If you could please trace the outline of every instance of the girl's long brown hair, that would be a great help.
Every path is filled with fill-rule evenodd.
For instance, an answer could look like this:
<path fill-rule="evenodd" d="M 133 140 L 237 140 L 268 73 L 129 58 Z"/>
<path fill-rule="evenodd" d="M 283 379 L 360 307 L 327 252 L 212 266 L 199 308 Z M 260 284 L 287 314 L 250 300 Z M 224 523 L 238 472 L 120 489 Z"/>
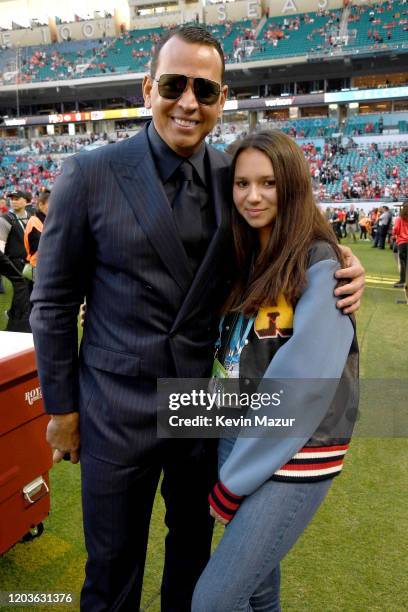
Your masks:
<path fill-rule="evenodd" d="M 342 256 L 333 231 L 317 206 L 313 197 L 309 166 L 301 149 L 292 139 L 282 132 L 273 130 L 255 133 L 236 143 L 233 153 L 232 176 L 234 176 L 237 159 L 243 151 L 251 148 L 256 149 L 267 155 L 272 164 L 276 183 L 278 207 L 277 214 L 267 247 L 260 253 L 257 231 L 249 226 L 233 206 L 232 223 L 235 248 L 235 277 L 231 293 L 224 306 L 224 312 L 233 311 L 240 311 L 249 316 L 254 316 L 262 305 L 275 304 L 281 292 L 290 303 L 294 304 L 305 286 L 308 261 L 308 253 L 312 242 L 320 240 L 326 241 L 331 247 L 342 265 Z"/>

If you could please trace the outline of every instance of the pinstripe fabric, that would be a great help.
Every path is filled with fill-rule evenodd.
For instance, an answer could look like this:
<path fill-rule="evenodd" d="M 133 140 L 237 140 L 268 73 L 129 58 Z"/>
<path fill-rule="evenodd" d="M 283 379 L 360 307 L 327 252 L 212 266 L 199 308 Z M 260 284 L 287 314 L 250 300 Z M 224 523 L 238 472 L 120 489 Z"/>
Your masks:
<path fill-rule="evenodd" d="M 156 446 L 155 383 L 157 377 L 182 376 L 205 376 L 209 369 L 218 315 L 217 307 L 222 301 L 225 289 L 223 264 L 229 244 L 228 157 L 209 147 L 207 151 L 212 172 L 213 194 L 217 228 L 201 266 L 193 277 L 166 198 L 152 159 L 145 130 L 124 142 L 73 157 L 65 162 L 63 172 L 53 190 L 38 257 L 38 277 L 32 296 L 34 306 L 31 319 L 37 353 L 38 368 L 47 412 L 60 413 L 81 409 L 81 447 L 99 458 L 121 464 L 133 463 Z M 77 356 L 76 315 L 84 295 L 87 299 L 88 311 L 79 361 Z"/>

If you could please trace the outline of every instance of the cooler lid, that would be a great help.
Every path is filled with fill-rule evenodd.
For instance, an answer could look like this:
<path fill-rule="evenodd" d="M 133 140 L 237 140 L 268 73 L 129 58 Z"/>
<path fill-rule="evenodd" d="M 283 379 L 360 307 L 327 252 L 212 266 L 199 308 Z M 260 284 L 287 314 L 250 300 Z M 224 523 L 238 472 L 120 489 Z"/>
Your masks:
<path fill-rule="evenodd" d="M 9 357 L 26 349 L 34 347 L 33 335 L 29 333 L 24 333 L 10 332 L 0 331 L 0 360 L 6 357 Z"/>
<path fill-rule="evenodd" d="M 12 332 L 0 332 L 0 386 L 15 381 L 35 372 L 36 368 L 33 338 L 32 334 Z"/>

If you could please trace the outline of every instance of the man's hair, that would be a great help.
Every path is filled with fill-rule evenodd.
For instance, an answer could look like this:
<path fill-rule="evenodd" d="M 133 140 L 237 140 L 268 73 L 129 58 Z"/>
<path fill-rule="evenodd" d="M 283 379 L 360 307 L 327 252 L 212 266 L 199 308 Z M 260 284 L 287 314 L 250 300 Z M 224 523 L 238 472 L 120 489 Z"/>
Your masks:
<path fill-rule="evenodd" d="M 193 25 L 187 25 L 185 26 L 178 26 L 166 32 L 155 45 L 151 60 L 150 69 L 151 76 L 155 77 L 158 65 L 160 51 L 167 41 L 175 36 L 188 43 L 206 45 L 216 49 L 220 57 L 222 66 L 221 73 L 221 81 L 224 82 L 225 70 L 225 64 L 224 53 L 220 43 L 207 29 L 201 26 Z"/>
<path fill-rule="evenodd" d="M 44 203 L 49 199 L 51 191 L 47 189 L 45 189 L 41 191 L 38 197 L 38 204 L 43 203 Z"/>

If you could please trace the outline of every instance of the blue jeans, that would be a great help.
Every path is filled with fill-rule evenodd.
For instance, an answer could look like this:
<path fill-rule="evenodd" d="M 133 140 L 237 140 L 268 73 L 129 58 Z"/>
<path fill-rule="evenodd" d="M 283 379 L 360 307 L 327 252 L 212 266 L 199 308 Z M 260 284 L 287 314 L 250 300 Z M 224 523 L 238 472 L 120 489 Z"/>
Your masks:
<path fill-rule="evenodd" d="M 280 573 L 279 564 L 298 539 L 313 517 L 329 490 L 332 479 L 311 483 L 289 483 L 268 481 L 251 495 L 245 499 L 234 518 L 226 528 L 223 536 L 199 580 L 195 589 L 192 604 L 192 612 L 236 612 L 247 611 L 280 612 Z M 219 460 L 222 465 L 232 448 L 233 440 L 221 440 L 219 448 Z"/>

